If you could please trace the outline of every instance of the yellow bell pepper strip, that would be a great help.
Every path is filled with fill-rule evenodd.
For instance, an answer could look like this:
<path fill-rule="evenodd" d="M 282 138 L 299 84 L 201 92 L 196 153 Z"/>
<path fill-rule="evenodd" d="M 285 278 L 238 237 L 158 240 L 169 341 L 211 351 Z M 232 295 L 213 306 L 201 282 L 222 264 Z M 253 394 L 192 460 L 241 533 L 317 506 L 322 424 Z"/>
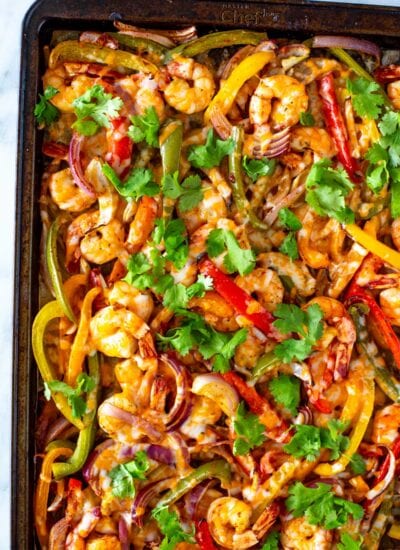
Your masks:
<path fill-rule="evenodd" d="M 366 249 L 382 259 L 385 262 L 398 269 L 400 269 L 400 253 L 374 238 L 361 228 L 354 224 L 350 224 L 342 226 L 346 232 L 354 241 L 358 243 Z"/>
<path fill-rule="evenodd" d="M 41 547 L 46 549 L 48 541 L 49 533 L 47 525 L 47 517 L 48 499 L 51 481 L 53 481 L 52 476 L 52 467 L 55 460 L 61 456 L 67 457 L 71 456 L 73 451 L 69 447 L 58 446 L 48 451 L 43 460 L 40 474 L 34 497 L 34 508 L 35 526 Z"/>
<path fill-rule="evenodd" d="M 202 465 L 187 476 L 179 480 L 176 486 L 164 495 L 159 501 L 156 508 L 161 508 L 169 506 L 175 502 L 203 481 L 210 478 L 218 478 L 224 488 L 228 488 L 231 477 L 231 472 L 229 464 L 224 460 L 216 460 Z"/>
<path fill-rule="evenodd" d="M 179 172 L 180 164 L 180 158 L 183 135 L 183 126 L 182 122 L 178 120 L 167 123 L 163 128 L 159 136 L 161 158 L 162 162 L 163 176 L 177 172 Z M 172 214 L 176 200 L 164 196 L 162 200 L 163 208 L 163 212 L 162 216 L 164 220 L 169 220 Z"/>
<path fill-rule="evenodd" d="M 269 226 L 260 220 L 252 209 L 246 196 L 241 167 L 242 163 L 243 128 L 237 126 L 233 126 L 231 136 L 234 143 L 234 147 L 232 151 L 229 155 L 229 180 L 232 190 L 233 199 L 240 214 L 244 219 L 249 221 L 252 226 L 257 229 L 268 230 Z"/>
<path fill-rule="evenodd" d="M 216 106 L 220 108 L 221 112 L 225 115 L 230 110 L 238 92 L 244 83 L 261 70 L 264 66 L 275 58 L 275 54 L 271 51 L 265 52 L 257 52 L 245 58 L 232 72 L 213 99 L 204 114 L 204 120 L 206 124 L 210 122 L 211 114 Z"/>
<path fill-rule="evenodd" d="M 59 303 L 55 300 L 46 304 L 38 313 L 34 320 L 32 328 L 32 346 L 35 359 L 44 382 L 48 383 L 57 380 L 52 367 L 47 358 L 44 345 L 44 339 L 46 330 L 48 323 L 54 319 L 59 318 L 64 316 L 64 312 Z M 79 429 L 83 429 L 83 424 L 81 420 L 73 416 L 71 407 L 68 403 L 66 396 L 55 391 L 52 396 L 56 406 L 69 422 Z"/>
<path fill-rule="evenodd" d="M 81 373 L 84 360 L 87 354 L 86 346 L 89 333 L 89 324 L 92 314 L 92 305 L 94 300 L 102 290 L 98 287 L 94 287 L 86 294 L 82 306 L 78 329 L 72 346 L 67 371 L 65 375 L 65 382 L 71 386 L 75 386 L 77 377 Z"/>
<path fill-rule="evenodd" d="M 208 51 L 212 49 L 229 47 L 235 45 L 258 45 L 262 40 L 266 40 L 268 38 L 266 33 L 238 29 L 212 33 L 201 37 L 180 45 L 169 51 L 166 57 L 166 62 L 168 62 L 172 59 L 174 55 L 179 54 L 186 57 L 193 57 L 197 55 Z"/>
<path fill-rule="evenodd" d="M 69 476 L 80 470 L 84 465 L 93 446 L 97 428 L 96 417 L 100 385 L 100 373 L 98 355 L 96 354 L 88 358 L 90 377 L 94 380 L 95 384 L 94 388 L 87 396 L 87 412 L 84 418 L 85 427 L 80 431 L 75 449 L 72 455 L 66 463 L 60 462 L 54 463 L 52 467 L 53 474 L 56 480 Z"/>
<path fill-rule="evenodd" d="M 49 68 L 54 69 L 59 63 L 66 62 L 77 62 L 105 64 L 110 68 L 117 70 L 122 68 L 131 72 L 141 72 L 147 74 L 154 74 L 158 72 L 157 66 L 143 58 L 130 52 L 120 50 L 116 50 L 106 47 L 102 47 L 89 43 L 81 42 L 74 40 L 69 40 L 60 43 L 52 50 L 49 59 Z"/>
<path fill-rule="evenodd" d="M 76 324 L 76 318 L 69 301 L 64 291 L 62 277 L 58 259 L 58 251 L 57 242 L 60 228 L 67 219 L 62 214 L 56 218 L 51 225 L 47 235 L 45 256 L 46 266 L 52 285 L 55 296 L 58 302 L 62 308 L 65 316 L 72 322 Z"/>
<path fill-rule="evenodd" d="M 79 288 L 87 286 L 88 280 L 88 274 L 79 273 L 71 276 L 64 281 L 63 288 L 64 293 L 67 299 L 69 304 L 73 307 L 74 301 L 77 300 L 76 294 Z"/>
<path fill-rule="evenodd" d="M 353 384 L 350 382 L 348 386 L 348 397 L 340 419 L 345 422 L 354 419 L 354 415 L 361 404 L 361 410 L 354 428 L 351 434 L 348 448 L 344 452 L 337 461 L 331 464 L 327 463 L 318 465 L 315 471 L 318 475 L 329 477 L 344 471 L 362 441 L 373 412 L 375 392 L 375 386 L 372 374 L 366 369 L 363 370 L 357 369 L 354 374 L 360 379 L 362 386 L 362 392 L 358 387 L 356 378 Z"/>

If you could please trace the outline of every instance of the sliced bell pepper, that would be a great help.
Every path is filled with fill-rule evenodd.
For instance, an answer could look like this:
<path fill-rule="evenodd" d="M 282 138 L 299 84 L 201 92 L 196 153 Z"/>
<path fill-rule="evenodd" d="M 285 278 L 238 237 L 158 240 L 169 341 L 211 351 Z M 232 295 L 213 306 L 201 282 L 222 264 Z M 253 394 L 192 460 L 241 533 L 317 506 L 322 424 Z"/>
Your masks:
<path fill-rule="evenodd" d="M 350 54 L 343 49 L 337 47 L 328 48 L 330 52 L 341 61 L 347 65 L 351 69 L 352 69 L 355 74 L 370 81 L 374 81 L 374 79 L 362 66 L 358 64 Z"/>
<path fill-rule="evenodd" d="M 141 37 L 135 37 L 130 35 L 117 32 L 109 32 L 107 34 L 117 41 L 120 45 L 130 50 L 136 51 L 140 54 L 145 53 L 149 53 L 154 62 L 160 63 L 167 51 L 167 48 L 161 44 L 149 39 Z"/>
<path fill-rule="evenodd" d="M 183 136 L 183 126 L 181 121 L 175 120 L 165 125 L 162 130 L 159 137 L 160 147 L 160 153 L 162 162 L 163 176 L 177 172 L 179 172 L 180 164 L 180 158 Z M 163 218 L 166 220 L 170 219 L 175 205 L 175 200 L 164 196 L 162 200 L 163 208 Z"/>
<path fill-rule="evenodd" d="M 268 352 L 260 357 L 257 362 L 251 373 L 252 380 L 256 380 L 265 374 L 270 372 L 276 369 L 281 362 L 276 356 L 273 351 Z"/>
<path fill-rule="evenodd" d="M 229 180 L 232 190 L 233 199 L 240 215 L 246 220 L 248 219 L 251 225 L 255 228 L 265 230 L 269 229 L 268 225 L 260 220 L 252 209 L 249 201 L 246 196 L 242 173 L 242 156 L 243 134 L 243 129 L 238 126 L 233 126 L 231 136 L 234 142 L 234 147 L 232 151 L 229 155 Z"/>
<path fill-rule="evenodd" d="M 212 538 L 208 524 L 204 518 L 196 522 L 196 530 L 195 537 L 197 542 L 202 550 L 218 550 L 214 543 Z"/>
<path fill-rule="evenodd" d="M 381 540 L 385 533 L 386 529 L 392 510 L 392 502 L 394 483 L 393 481 L 388 487 L 384 496 L 384 499 L 376 515 L 375 516 L 372 524 L 364 538 L 363 544 L 363 548 L 370 550 L 379 550 Z"/>
<path fill-rule="evenodd" d="M 74 40 L 68 40 L 59 43 L 50 53 L 49 62 L 49 68 L 54 69 L 58 63 L 67 62 L 82 62 L 106 64 L 111 68 L 117 70 L 121 68 L 133 72 L 135 71 L 150 74 L 154 74 L 158 72 L 158 67 L 144 58 L 129 52 L 121 50 L 116 50 L 106 47 L 102 47 L 89 43 L 81 42 Z"/>
<path fill-rule="evenodd" d="M 273 325 L 274 319 L 273 315 L 269 312 L 257 301 L 249 294 L 238 286 L 233 280 L 216 267 L 214 263 L 208 258 L 204 258 L 199 265 L 199 269 L 203 274 L 212 278 L 215 291 L 223 297 L 237 312 L 245 317 L 268 336 L 277 340 L 281 339 L 280 335 Z"/>
<path fill-rule="evenodd" d="M 260 71 L 264 66 L 275 58 L 275 54 L 271 51 L 265 52 L 257 52 L 247 57 L 236 67 L 233 70 L 218 92 L 210 103 L 204 115 L 204 119 L 206 124 L 210 122 L 212 113 L 217 105 L 223 114 L 227 114 L 232 106 L 237 94 L 244 83 L 249 79 Z"/>
<path fill-rule="evenodd" d="M 178 500 L 188 492 L 203 481 L 210 478 L 217 478 L 220 480 L 223 487 L 228 488 L 231 477 L 231 472 L 229 464 L 224 460 L 216 460 L 200 466 L 186 477 L 179 480 L 175 487 L 166 493 L 159 501 L 156 508 L 161 508 L 169 506 Z"/>
<path fill-rule="evenodd" d="M 318 84 L 319 94 L 322 100 L 324 117 L 326 128 L 334 143 L 337 151 L 337 157 L 344 167 L 350 179 L 355 183 L 360 183 L 362 180 L 357 173 L 359 168 L 356 160 L 351 156 L 350 146 L 345 125 L 336 94 L 334 82 L 334 78 L 332 73 L 328 73 L 318 80 Z"/>
<path fill-rule="evenodd" d="M 398 269 L 400 269 L 400 253 L 374 238 L 374 237 L 370 235 L 364 230 L 354 224 L 349 224 L 343 226 L 347 234 L 355 241 L 366 249 L 380 258 L 385 262 Z"/>

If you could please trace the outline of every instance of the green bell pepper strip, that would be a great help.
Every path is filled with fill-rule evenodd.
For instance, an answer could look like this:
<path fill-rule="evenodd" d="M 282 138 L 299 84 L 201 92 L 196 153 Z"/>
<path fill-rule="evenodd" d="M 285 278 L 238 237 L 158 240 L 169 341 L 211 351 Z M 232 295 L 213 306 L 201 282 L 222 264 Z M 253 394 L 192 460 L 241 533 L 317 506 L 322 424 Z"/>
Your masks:
<path fill-rule="evenodd" d="M 160 151 L 162 163 L 163 175 L 172 174 L 179 172 L 180 164 L 180 158 L 183 136 L 183 125 L 181 121 L 176 120 L 167 123 L 164 127 L 160 135 Z M 162 216 L 164 220 L 169 220 L 172 214 L 175 204 L 175 200 L 167 197 L 163 197 L 163 212 Z"/>
<path fill-rule="evenodd" d="M 272 350 L 259 358 L 251 374 L 251 379 L 256 380 L 265 374 L 270 372 L 276 369 L 276 368 L 281 362 L 276 356 Z"/>
<path fill-rule="evenodd" d="M 379 550 L 381 540 L 385 533 L 387 524 L 391 516 L 393 492 L 394 488 L 394 481 L 389 486 L 384 497 L 384 499 L 367 534 L 365 535 L 362 548 L 366 550 Z"/>
<path fill-rule="evenodd" d="M 152 40 L 145 38 L 140 37 L 136 37 L 116 32 L 110 32 L 106 34 L 113 38 L 122 46 L 134 51 L 138 51 L 140 55 L 144 52 L 147 52 L 156 58 L 160 62 L 164 57 L 167 51 L 166 47 Z"/>
<path fill-rule="evenodd" d="M 368 349 L 367 345 L 370 340 L 367 328 L 366 317 L 364 316 L 368 314 L 368 307 L 364 304 L 361 303 L 352 305 L 349 309 L 349 313 L 354 321 L 357 335 L 357 345 L 362 349 L 362 354 L 374 369 L 374 375 L 376 382 L 383 392 L 394 402 L 400 402 L 400 384 L 395 377 L 390 374 L 387 369 L 377 364 L 377 360 L 380 357 L 372 357 Z"/>
<path fill-rule="evenodd" d="M 96 354 L 88 357 L 89 370 L 89 374 L 93 379 L 95 383 L 94 389 L 88 394 L 87 403 L 88 411 L 84 418 L 85 427 L 80 431 L 74 452 L 70 458 L 65 462 L 58 462 L 54 463 L 52 469 L 55 479 L 58 480 L 75 473 L 83 467 L 92 448 L 95 438 L 97 426 L 96 419 L 97 407 L 100 384 L 100 373 L 98 356 Z"/>
<path fill-rule="evenodd" d="M 245 190 L 241 167 L 242 159 L 243 129 L 235 125 L 232 129 L 231 137 L 234 143 L 234 147 L 232 151 L 229 155 L 229 180 L 232 190 L 233 200 L 241 216 L 249 221 L 252 226 L 257 229 L 265 230 L 269 229 L 269 226 L 260 220 L 258 218 L 253 210 L 251 209 L 250 204 L 245 194 Z"/>
<path fill-rule="evenodd" d="M 237 45 L 258 45 L 262 40 L 266 40 L 268 38 L 266 33 L 243 30 L 231 30 L 227 31 L 217 32 L 207 35 L 201 37 L 180 45 L 168 51 L 166 58 L 167 62 L 171 60 L 173 56 L 179 54 L 186 57 L 193 57 L 197 55 L 208 51 L 212 49 L 221 48 Z"/>
<path fill-rule="evenodd" d="M 216 460 L 200 466 L 190 474 L 178 482 L 176 486 L 163 496 L 157 504 L 157 508 L 161 508 L 169 506 L 178 500 L 188 492 L 203 481 L 210 478 L 218 478 L 223 486 L 227 486 L 229 484 L 231 477 L 231 472 L 229 464 L 224 460 Z"/>
<path fill-rule="evenodd" d="M 47 383 L 57 380 L 52 367 L 47 358 L 44 346 L 44 339 L 46 330 L 48 323 L 54 319 L 59 318 L 64 316 L 64 311 L 60 304 L 55 300 L 44 305 L 36 316 L 33 323 L 32 330 L 32 346 L 35 359 L 44 382 Z M 52 396 L 56 406 L 69 422 L 80 429 L 84 427 L 82 420 L 74 417 L 70 406 L 65 395 L 55 391 Z"/>
<path fill-rule="evenodd" d="M 103 47 L 98 46 L 90 43 L 81 42 L 74 40 L 69 40 L 60 43 L 52 50 L 49 59 L 49 68 L 52 69 L 56 67 L 58 63 L 65 62 L 77 62 L 98 63 L 107 65 L 114 69 L 124 68 L 132 72 L 135 71 L 144 73 L 155 74 L 158 70 L 157 66 L 143 58 L 130 52 Z"/>
<path fill-rule="evenodd" d="M 69 440 L 64 440 L 58 439 L 52 441 L 46 446 L 45 451 L 48 452 L 55 448 L 68 448 L 72 450 L 74 450 L 76 446 L 77 445 L 73 442 Z"/>
<path fill-rule="evenodd" d="M 46 266 L 52 285 L 55 296 L 62 309 L 65 316 L 72 322 L 76 324 L 77 322 L 76 317 L 66 296 L 63 289 L 63 283 L 60 266 L 58 260 L 57 241 L 60 228 L 65 221 L 65 217 L 62 214 L 55 219 L 51 225 L 47 235 L 45 255 Z"/>

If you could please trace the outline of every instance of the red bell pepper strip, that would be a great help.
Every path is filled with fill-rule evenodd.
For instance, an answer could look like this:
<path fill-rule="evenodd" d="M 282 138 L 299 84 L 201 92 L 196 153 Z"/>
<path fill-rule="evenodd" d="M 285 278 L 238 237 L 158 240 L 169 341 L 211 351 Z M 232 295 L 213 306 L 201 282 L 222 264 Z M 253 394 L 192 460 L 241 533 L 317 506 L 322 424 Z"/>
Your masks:
<path fill-rule="evenodd" d="M 397 367 L 400 371 L 400 342 L 389 321 L 382 310 L 378 305 L 374 298 L 355 282 L 351 286 L 347 294 L 346 301 L 346 308 L 356 303 L 362 303 L 368 306 L 369 310 L 369 315 L 374 323 L 379 327 L 381 336 L 385 342 L 387 347 L 391 352 Z"/>
<path fill-rule="evenodd" d="M 400 65 L 391 64 L 387 66 L 377 68 L 374 72 L 374 77 L 379 83 L 384 84 L 400 80 Z"/>
<path fill-rule="evenodd" d="M 43 154 L 52 158 L 67 160 L 68 156 L 69 146 L 61 143 L 51 142 L 44 142 L 42 148 L 42 152 Z"/>
<path fill-rule="evenodd" d="M 128 129 L 130 125 L 130 120 L 126 117 L 120 117 L 110 120 L 111 125 L 110 128 L 107 132 L 108 150 L 106 157 L 106 159 L 118 175 L 122 177 L 129 171 L 131 160 L 133 145 L 132 141 L 127 134 Z"/>
<path fill-rule="evenodd" d="M 277 340 L 281 339 L 279 332 L 273 326 L 274 318 L 272 314 L 262 307 L 260 303 L 251 297 L 252 296 L 239 287 L 231 278 L 226 275 L 218 268 L 214 264 L 210 259 L 206 258 L 200 263 L 199 268 L 201 273 L 212 278 L 215 291 L 223 297 L 237 312 L 245 317 L 250 321 L 266 335 Z"/>
<path fill-rule="evenodd" d="M 211 535 L 207 521 L 204 518 L 196 522 L 196 532 L 195 537 L 197 542 L 200 546 L 201 550 L 218 550 L 214 543 Z"/>
<path fill-rule="evenodd" d="M 333 74 L 329 73 L 318 80 L 318 84 L 319 94 L 322 100 L 325 123 L 327 130 L 334 142 L 337 152 L 337 157 L 344 167 L 350 179 L 355 183 L 360 183 L 362 179 L 357 172 L 359 167 L 356 160 L 352 157 L 346 128 L 337 98 L 335 90 Z"/>

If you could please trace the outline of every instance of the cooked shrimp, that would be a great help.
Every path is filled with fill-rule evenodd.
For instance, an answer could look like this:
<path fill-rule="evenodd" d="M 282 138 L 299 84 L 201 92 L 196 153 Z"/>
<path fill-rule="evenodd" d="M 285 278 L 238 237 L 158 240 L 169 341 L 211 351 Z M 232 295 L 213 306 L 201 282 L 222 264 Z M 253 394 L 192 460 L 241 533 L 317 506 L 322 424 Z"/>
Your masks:
<path fill-rule="evenodd" d="M 279 276 L 285 276 L 290 278 L 301 296 L 310 296 L 315 292 L 316 282 L 307 268 L 301 261 L 291 261 L 288 256 L 279 252 L 270 252 L 260 254 L 257 258 L 257 263 L 265 268 L 271 268 L 277 272 Z"/>
<path fill-rule="evenodd" d="M 96 200 L 96 198 L 91 196 L 76 185 L 73 179 L 70 168 L 66 168 L 51 175 L 49 179 L 49 189 L 52 200 L 55 202 L 60 209 L 72 212 L 78 212 L 86 209 L 92 205 Z"/>
<path fill-rule="evenodd" d="M 212 536 L 216 542 L 224 548 L 239 550 L 249 548 L 258 543 L 258 539 L 255 534 L 249 527 L 252 514 L 252 510 L 251 506 L 239 499 L 232 497 L 222 497 L 213 501 L 209 507 L 207 516 L 207 520 Z"/>
<path fill-rule="evenodd" d="M 202 297 L 192 298 L 189 304 L 190 308 L 200 312 L 204 318 L 206 322 L 212 326 L 217 330 L 224 332 L 230 332 L 238 329 L 239 327 L 235 317 L 235 311 L 219 294 L 213 291 L 209 291 Z"/>
<path fill-rule="evenodd" d="M 136 211 L 135 216 L 130 225 L 129 233 L 126 242 L 128 246 L 127 247 L 132 254 L 139 251 L 145 243 L 154 228 L 154 223 L 158 213 L 159 205 L 155 199 L 147 196 L 143 196 Z"/>
<path fill-rule="evenodd" d="M 180 217 L 184 220 L 189 233 L 191 233 L 200 227 L 203 223 L 215 223 L 222 218 L 226 218 L 228 213 L 225 201 L 218 190 L 208 185 L 202 185 L 203 197 L 197 206 L 186 212 L 180 213 Z"/>
<path fill-rule="evenodd" d="M 255 294 L 258 300 L 267 310 L 272 311 L 275 309 L 275 305 L 282 302 L 284 294 L 284 288 L 277 273 L 273 270 L 260 267 L 255 269 L 249 274 L 245 276 L 237 276 L 235 279 L 235 283 L 250 294 Z"/>
<path fill-rule="evenodd" d="M 299 517 L 300 518 L 295 518 L 283 523 L 282 531 L 280 540 L 284 550 L 330 550 L 332 539 L 332 531 L 326 530 L 318 526 L 309 524 L 305 518 Z"/>
<path fill-rule="evenodd" d="M 135 110 L 140 115 L 144 115 L 146 111 L 149 107 L 154 107 L 160 121 L 163 122 L 165 118 L 165 105 L 156 80 L 151 76 L 148 75 L 139 81 L 139 88 L 136 93 L 134 101 Z"/>
<path fill-rule="evenodd" d="M 208 425 L 212 426 L 216 424 L 221 416 L 222 412 L 220 408 L 216 402 L 208 398 L 208 397 L 196 395 L 194 398 L 194 403 L 190 414 L 181 427 L 180 430 L 183 434 L 190 438 L 196 439 L 200 444 L 202 437 L 206 436 L 206 428 Z"/>
<path fill-rule="evenodd" d="M 133 312 L 147 322 L 153 312 L 154 304 L 153 299 L 149 293 L 142 292 L 131 285 L 124 281 L 116 281 L 110 290 L 106 289 L 104 292 L 105 296 L 108 300 L 110 305 L 119 305 Z"/>
<path fill-rule="evenodd" d="M 96 228 L 85 235 L 80 244 L 81 253 L 84 258 L 90 262 L 101 264 L 108 262 L 117 257 L 123 246 L 124 231 L 122 225 L 119 221 L 114 219 L 110 223 Z"/>
<path fill-rule="evenodd" d="M 384 445 L 391 446 L 399 435 L 400 423 L 400 404 L 393 404 L 385 407 L 377 412 L 374 417 L 372 427 L 371 440 L 378 445 Z"/>
<path fill-rule="evenodd" d="M 252 327 L 248 327 L 248 333 L 245 341 L 241 344 L 237 346 L 234 357 L 234 361 L 237 366 L 241 368 L 254 368 L 259 357 L 264 353 L 265 347 L 265 337 L 262 335 Z"/>
<path fill-rule="evenodd" d="M 167 66 L 168 72 L 172 78 L 172 82 L 166 85 L 164 92 L 165 99 L 170 106 L 183 113 L 190 114 L 202 111 L 209 105 L 215 90 L 215 85 L 213 77 L 210 71 L 207 67 L 196 62 L 190 58 L 184 58 L 180 56 L 176 56 Z"/>
<path fill-rule="evenodd" d="M 86 543 L 85 550 L 122 550 L 122 545 L 119 539 L 116 535 L 108 534 L 101 535 L 99 534 L 93 534 L 87 539 Z"/>
<path fill-rule="evenodd" d="M 400 326 L 400 288 L 395 287 L 384 290 L 380 293 L 379 300 L 383 311 L 392 324 Z"/>
<path fill-rule="evenodd" d="M 393 242 L 398 251 L 399 249 L 400 251 L 400 218 L 396 218 L 393 222 L 391 226 L 391 234 Z"/>
<path fill-rule="evenodd" d="M 56 88 L 59 92 L 49 101 L 62 112 L 74 112 L 73 101 L 85 93 L 88 89 L 92 87 L 94 83 L 93 79 L 85 75 L 79 75 L 72 79 L 69 85 L 67 84 L 68 80 L 68 75 L 63 65 L 61 64 L 53 69 L 47 69 L 43 77 L 43 85 L 44 89 L 49 86 Z"/>
<path fill-rule="evenodd" d="M 310 148 L 315 154 L 315 160 L 318 160 L 322 158 L 331 158 L 337 153 L 331 138 L 326 130 L 322 128 L 308 127 L 296 127 L 291 132 L 291 148 L 295 151 L 303 151 Z"/>
<path fill-rule="evenodd" d="M 399 111 L 400 107 L 400 80 L 394 82 L 392 82 L 388 84 L 387 88 L 387 92 L 388 96 L 391 101 L 396 110 L 397 108 Z"/>
<path fill-rule="evenodd" d="M 250 101 L 249 110 L 250 121 L 254 124 L 259 125 L 265 124 L 270 120 L 272 127 L 276 130 L 297 124 L 301 113 L 307 111 L 308 99 L 304 85 L 294 78 L 284 75 L 273 75 L 275 76 L 266 77 L 261 80 Z"/>

